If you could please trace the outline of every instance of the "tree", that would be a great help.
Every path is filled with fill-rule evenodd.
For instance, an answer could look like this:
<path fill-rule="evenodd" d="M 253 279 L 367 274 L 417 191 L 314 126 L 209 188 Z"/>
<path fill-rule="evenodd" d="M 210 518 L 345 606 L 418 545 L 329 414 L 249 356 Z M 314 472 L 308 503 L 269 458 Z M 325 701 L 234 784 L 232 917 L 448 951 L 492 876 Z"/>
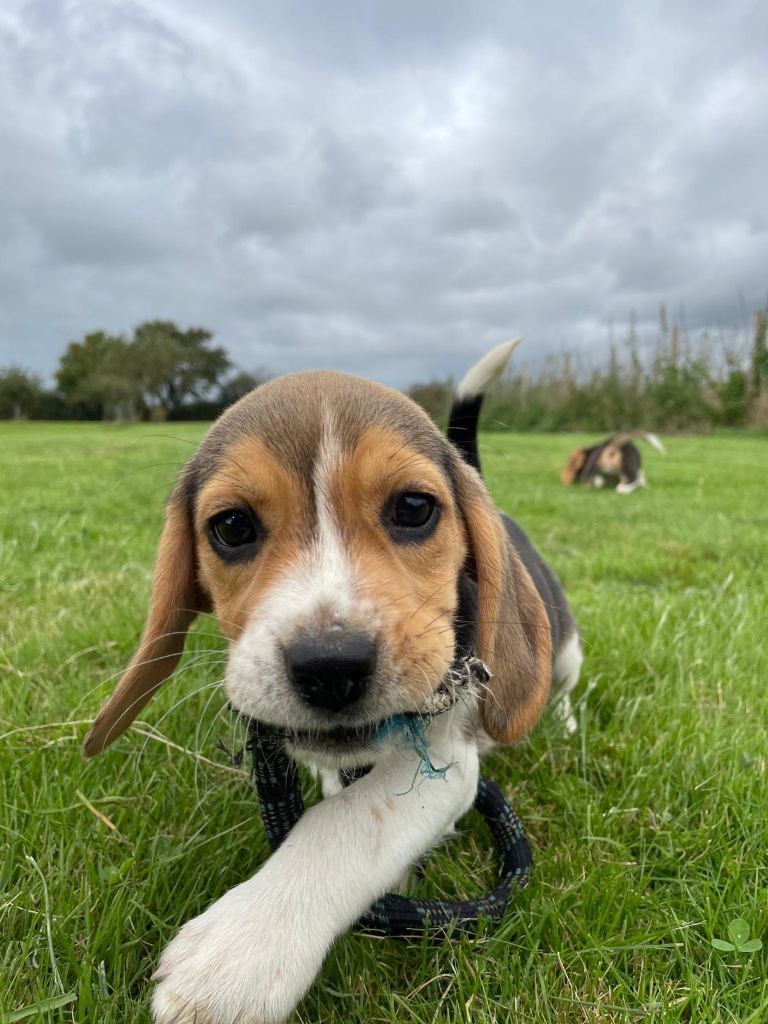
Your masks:
<path fill-rule="evenodd" d="M 131 419 L 136 417 L 141 400 L 141 384 L 136 363 L 132 356 L 131 345 L 121 335 L 112 335 L 97 330 L 86 335 L 82 341 L 70 342 L 61 359 L 55 376 L 58 387 L 68 404 L 78 411 L 80 418 Z"/>
<path fill-rule="evenodd" d="M 246 371 L 240 371 L 220 384 L 219 390 L 216 399 L 217 404 L 225 408 L 242 398 L 251 391 L 266 381 L 266 375 L 253 374 Z"/>
<path fill-rule="evenodd" d="M 34 374 L 20 367 L 11 366 L 0 369 L 0 419 L 20 419 L 32 417 L 45 393 L 41 380 Z"/>
<path fill-rule="evenodd" d="M 768 383 L 768 317 L 766 308 L 757 311 L 755 315 L 755 324 L 751 366 L 752 386 L 755 391 L 760 391 L 762 387 Z"/>
<path fill-rule="evenodd" d="M 221 378 L 232 366 L 224 348 L 209 346 L 213 334 L 202 328 L 193 327 L 183 331 L 172 321 L 149 321 L 135 328 L 131 352 L 139 373 L 145 400 L 161 417 L 178 416 L 185 403 L 205 400 L 221 382 Z"/>

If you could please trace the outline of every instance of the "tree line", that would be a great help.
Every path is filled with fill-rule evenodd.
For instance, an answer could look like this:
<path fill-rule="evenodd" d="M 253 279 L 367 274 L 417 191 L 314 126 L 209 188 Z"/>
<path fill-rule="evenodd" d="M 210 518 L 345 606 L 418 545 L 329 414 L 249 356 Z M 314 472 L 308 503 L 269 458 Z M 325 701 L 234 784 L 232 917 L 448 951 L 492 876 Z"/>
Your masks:
<path fill-rule="evenodd" d="M 39 377 L 20 367 L 0 368 L 0 418 L 120 420 L 210 419 L 261 382 L 261 377 L 235 368 L 224 347 L 212 345 L 213 333 L 201 327 L 181 328 L 172 321 L 154 320 L 137 325 L 130 338 L 101 331 L 91 332 L 80 340 L 70 342 L 61 357 L 54 375 L 54 386 L 46 389 Z"/>
<path fill-rule="evenodd" d="M 623 339 L 608 346 L 606 366 L 577 366 L 571 352 L 552 357 L 537 375 L 515 374 L 506 378 L 488 395 L 482 410 L 481 429 L 493 431 L 558 431 L 573 430 L 608 433 L 624 429 L 639 428 L 664 431 L 705 431 L 717 427 L 768 428 L 768 308 L 757 311 L 749 329 L 724 332 L 716 337 L 705 331 L 695 338 L 678 323 L 669 323 L 662 305 L 657 334 L 642 355 L 633 318 Z M 442 426 L 446 422 L 453 385 L 450 379 L 413 386 L 408 392 Z"/>
<path fill-rule="evenodd" d="M 714 427 L 768 427 L 768 308 L 757 311 L 748 332 L 732 330 L 715 337 L 705 332 L 695 339 L 678 323 L 669 323 L 663 305 L 651 354 L 642 356 L 633 319 L 622 341 L 609 344 L 607 366 L 579 367 L 569 352 L 552 358 L 537 375 L 513 374 L 495 388 L 484 404 L 482 425 L 485 430 L 547 431 L 574 430 L 606 432 L 629 428 L 665 430 L 705 430 Z M 211 419 L 266 378 L 263 374 L 246 373 L 235 367 L 224 348 L 213 344 L 213 333 L 201 327 L 180 328 L 171 321 L 155 321 L 140 324 L 129 338 L 97 330 L 69 344 L 62 355 L 50 389 L 33 374 L 19 367 L 0 368 L 0 418 L 122 420 Z M 407 392 L 440 424 L 445 424 L 454 382 L 446 379 L 413 385 Z"/>

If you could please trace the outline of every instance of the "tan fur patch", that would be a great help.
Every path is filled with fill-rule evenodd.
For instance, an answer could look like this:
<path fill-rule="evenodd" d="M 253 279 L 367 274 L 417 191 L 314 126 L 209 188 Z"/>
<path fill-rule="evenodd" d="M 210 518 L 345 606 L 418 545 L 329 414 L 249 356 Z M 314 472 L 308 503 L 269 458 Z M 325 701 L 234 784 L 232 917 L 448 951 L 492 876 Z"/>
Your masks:
<path fill-rule="evenodd" d="M 201 580 L 212 596 L 214 608 L 222 630 L 230 640 L 236 639 L 276 579 L 298 559 L 311 531 L 312 499 L 308 482 L 282 467 L 259 439 L 247 436 L 233 446 L 225 462 L 211 475 L 198 496 L 195 527 L 199 554 Z M 205 524 L 214 514 L 244 504 L 253 507 L 265 529 L 265 539 L 256 559 L 242 564 L 226 564 L 211 550 L 205 531 Z"/>
<path fill-rule="evenodd" d="M 598 460 L 598 469 L 603 473 L 610 475 L 618 475 L 621 468 L 621 451 L 619 446 L 612 444 L 608 444 L 603 450 Z"/>
<path fill-rule="evenodd" d="M 331 480 L 330 494 L 337 528 L 360 571 L 361 596 L 369 598 L 384 626 L 386 644 L 406 687 L 413 693 L 416 707 L 432 692 L 453 661 L 453 619 L 457 604 L 457 582 L 466 554 L 463 532 L 449 484 L 434 462 L 404 442 L 400 435 L 379 427 L 366 431 L 353 451 L 343 460 Z M 381 521 L 382 510 L 392 495 L 402 491 L 426 492 L 438 498 L 441 517 L 433 534 L 422 543 L 395 544 Z"/>
<path fill-rule="evenodd" d="M 572 484 L 585 464 L 586 458 L 586 450 L 583 448 L 577 448 L 569 456 L 565 466 L 561 473 L 560 479 L 562 484 L 566 486 Z"/>

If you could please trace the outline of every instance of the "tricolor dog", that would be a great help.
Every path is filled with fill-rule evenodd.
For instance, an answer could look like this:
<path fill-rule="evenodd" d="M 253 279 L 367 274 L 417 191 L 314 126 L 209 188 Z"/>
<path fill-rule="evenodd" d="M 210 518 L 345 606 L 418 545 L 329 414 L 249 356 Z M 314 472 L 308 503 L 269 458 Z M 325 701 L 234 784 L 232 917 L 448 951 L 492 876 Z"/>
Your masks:
<path fill-rule="evenodd" d="M 644 440 L 663 455 L 666 451 L 656 434 L 638 430 L 632 430 L 619 433 L 593 446 L 576 448 L 569 456 L 561 475 L 561 484 L 568 485 L 577 482 L 584 486 L 599 489 L 605 486 L 615 486 L 617 493 L 630 493 L 640 487 L 648 487 L 644 474 L 640 452 L 632 440 L 638 438 Z"/>
<path fill-rule="evenodd" d="M 458 390 L 447 440 L 418 406 L 396 391 L 342 373 L 312 372 L 281 377 L 256 389 L 222 414 L 182 472 L 168 504 L 146 626 L 137 653 L 85 739 L 85 755 L 96 755 L 125 730 L 176 666 L 183 649 L 185 633 L 197 612 L 213 610 L 230 645 L 225 690 L 240 713 L 281 729 L 290 755 L 320 770 L 326 798 L 308 810 L 263 868 L 183 926 L 160 957 L 153 1000 L 153 1019 L 161 1024 L 274 1024 L 285 1020 L 314 980 L 333 941 L 452 828 L 474 801 L 481 755 L 495 745 L 514 743 L 538 721 L 555 680 L 564 699 L 577 681 L 582 657 L 578 631 L 559 582 L 518 525 L 496 510 L 477 468 L 477 414 L 483 393 L 505 367 L 516 341 L 490 351 L 465 377 Z M 489 682 L 432 720 L 426 730 L 430 761 L 447 769 L 442 778 L 419 775 L 420 755 L 393 739 L 381 739 L 382 728 L 393 716 L 424 710 L 444 683 L 458 651 L 471 649 L 493 672 Z M 337 781 L 340 768 L 372 766 L 368 773 L 344 790 Z"/>

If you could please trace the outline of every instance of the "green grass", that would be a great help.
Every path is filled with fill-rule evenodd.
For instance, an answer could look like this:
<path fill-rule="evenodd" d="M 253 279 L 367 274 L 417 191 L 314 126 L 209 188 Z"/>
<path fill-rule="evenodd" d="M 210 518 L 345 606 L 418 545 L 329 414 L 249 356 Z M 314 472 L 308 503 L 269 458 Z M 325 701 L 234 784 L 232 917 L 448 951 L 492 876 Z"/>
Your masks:
<path fill-rule="evenodd" d="M 294 1020 L 325 1023 L 717 1021 L 755 1024 L 768 1019 L 766 949 L 751 955 L 719 954 L 710 945 L 738 915 L 767 940 L 768 827 L 767 800 L 768 715 L 767 440 L 748 436 L 672 439 L 668 459 L 645 455 L 652 490 L 628 496 L 561 488 L 556 475 L 575 437 L 488 435 L 484 451 L 487 478 L 499 504 L 520 520 L 562 577 L 583 630 L 586 652 L 577 735 L 566 739 L 551 712 L 521 747 L 493 757 L 486 770 L 505 787 L 527 826 L 536 856 L 535 874 L 501 926 L 472 941 L 409 944 L 348 935 L 337 944 Z M 162 947 L 182 923 L 258 867 L 268 853 L 254 800 L 244 779 L 227 768 L 215 740 L 236 743 L 219 689 L 223 645 L 210 618 L 199 621 L 182 668 L 128 733 L 104 757 L 85 764 L 78 751 L 87 724 L 124 665 L 141 630 L 164 499 L 173 476 L 204 432 L 202 426 L 5 425 L 0 428 L 0 1002 L 0 1021 L 146 1022 L 150 974 Z M 423 891 L 471 894 L 490 886 L 494 866 L 487 836 L 473 825 L 431 858 Z"/>

